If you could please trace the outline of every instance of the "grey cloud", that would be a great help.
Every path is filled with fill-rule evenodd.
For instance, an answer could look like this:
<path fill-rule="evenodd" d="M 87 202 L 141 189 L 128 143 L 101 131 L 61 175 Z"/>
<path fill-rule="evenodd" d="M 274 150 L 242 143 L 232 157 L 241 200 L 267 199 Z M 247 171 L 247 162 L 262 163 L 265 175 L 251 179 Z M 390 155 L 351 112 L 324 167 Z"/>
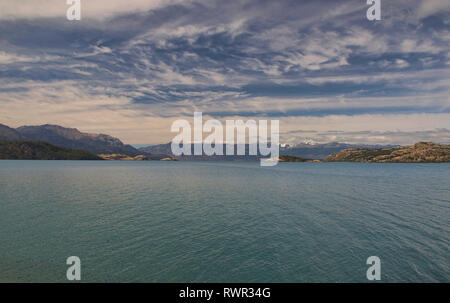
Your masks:
<path fill-rule="evenodd" d="M 450 67 L 448 54 L 450 37 L 449 8 L 437 1 L 383 1 L 382 21 L 374 23 L 365 19 L 366 3 L 358 0 L 342 1 L 270 1 L 172 1 L 163 3 L 134 0 L 130 5 L 116 4 L 101 13 L 101 0 L 87 8 L 87 17 L 79 22 L 69 22 L 55 10 L 32 18 L 32 10 L 18 3 L 8 1 L 10 6 L 16 6 L 17 16 L 0 19 L 0 103 L 32 95 L 36 100 L 50 96 L 54 102 L 68 102 L 54 94 L 55 88 L 61 81 L 70 81 L 74 91 L 82 90 L 87 98 L 123 98 L 129 101 L 124 106 L 138 116 L 151 108 L 152 115 L 168 116 L 200 109 L 222 116 L 231 114 L 245 117 L 257 113 L 263 116 L 284 116 L 357 115 L 375 112 L 379 114 L 404 113 L 437 113 L 448 112 Z"/>

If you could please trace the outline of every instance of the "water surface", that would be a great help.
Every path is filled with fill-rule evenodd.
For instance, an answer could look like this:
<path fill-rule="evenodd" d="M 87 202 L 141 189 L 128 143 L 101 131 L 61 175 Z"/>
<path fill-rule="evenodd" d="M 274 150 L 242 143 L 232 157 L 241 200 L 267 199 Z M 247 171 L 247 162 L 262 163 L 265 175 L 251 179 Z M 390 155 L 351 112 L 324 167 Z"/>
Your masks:
<path fill-rule="evenodd" d="M 374 255 L 381 258 L 383 282 L 450 282 L 449 250 L 450 240 L 450 164 L 281 163 L 275 167 L 260 167 L 258 163 L 222 162 L 188 162 L 50 161 L 0 161 L 0 281 L 39 282 L 64 282 L 66 278 L 66 257 L 79 256 L 82 263 L 82 281 L 113 282 L 366 282 L 366 258 Z"/>

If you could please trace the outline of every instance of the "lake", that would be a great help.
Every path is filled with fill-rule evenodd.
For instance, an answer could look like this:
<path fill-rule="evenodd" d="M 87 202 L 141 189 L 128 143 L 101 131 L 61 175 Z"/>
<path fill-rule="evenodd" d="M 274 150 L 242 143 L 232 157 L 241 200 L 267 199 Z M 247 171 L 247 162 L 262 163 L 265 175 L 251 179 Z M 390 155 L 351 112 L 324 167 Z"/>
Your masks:
<path fill-rule="evenodd" d="M 35 282 L 66 282 L 67 257 L 78 256 L 81 260 L 82 282 L 366 282 L 367 257 L 378 256 L 381 261 L 381 280 L 385 282 L 450 282 L 450 164 L 316 163 L 281 163 L 275 167 L 260 167 L 258 162 L 72 161 L 14 161 L 2 160 L 0 167 L 0 281 Z"/>

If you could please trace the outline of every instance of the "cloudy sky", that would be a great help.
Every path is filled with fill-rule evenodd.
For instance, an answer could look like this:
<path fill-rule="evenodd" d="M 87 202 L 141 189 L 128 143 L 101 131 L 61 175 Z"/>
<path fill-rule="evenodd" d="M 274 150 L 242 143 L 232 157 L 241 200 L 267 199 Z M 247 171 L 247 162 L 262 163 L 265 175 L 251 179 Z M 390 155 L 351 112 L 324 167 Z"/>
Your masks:
<path fill-rule="evenodd" d="M 214 0 L 206 1 L 184 0 L 81 0 L 81 21 L 67 21 L 66 16 L 67 0 L 0 0 L 0 123 L 14 127 L 49 123 L 78 128 L 83 131 L 110 134 L 132 144 L 161 143 L 170 141 L 174 136 L 169 129 L 175 119 L 192 117 L 194 111 L 202 111 L 204 116 L 219 119 L 280 119 L 281 142 L 289 143 L 305 141 L 329 142 L 409 144 L 421 140 L 450 143 L 450 0 L 381 0 L 382 21 L 368 21 L 366 17 L 367 0 L 298 0 L 294 1 L 268 0 Z"/>

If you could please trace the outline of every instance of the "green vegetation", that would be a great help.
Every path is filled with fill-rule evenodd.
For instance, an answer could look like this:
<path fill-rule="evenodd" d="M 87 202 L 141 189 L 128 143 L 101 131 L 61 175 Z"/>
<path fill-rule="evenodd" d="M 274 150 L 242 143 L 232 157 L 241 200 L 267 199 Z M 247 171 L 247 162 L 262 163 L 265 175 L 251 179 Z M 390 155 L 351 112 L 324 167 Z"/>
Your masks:
<path fill-rule="evenodd" d="M 59 147 L 43 142 L 19 141 L 0 141 L 0 159 L 34 160 L 101 160 L 103 159 L 94 154 L 86 151 Z"/>

